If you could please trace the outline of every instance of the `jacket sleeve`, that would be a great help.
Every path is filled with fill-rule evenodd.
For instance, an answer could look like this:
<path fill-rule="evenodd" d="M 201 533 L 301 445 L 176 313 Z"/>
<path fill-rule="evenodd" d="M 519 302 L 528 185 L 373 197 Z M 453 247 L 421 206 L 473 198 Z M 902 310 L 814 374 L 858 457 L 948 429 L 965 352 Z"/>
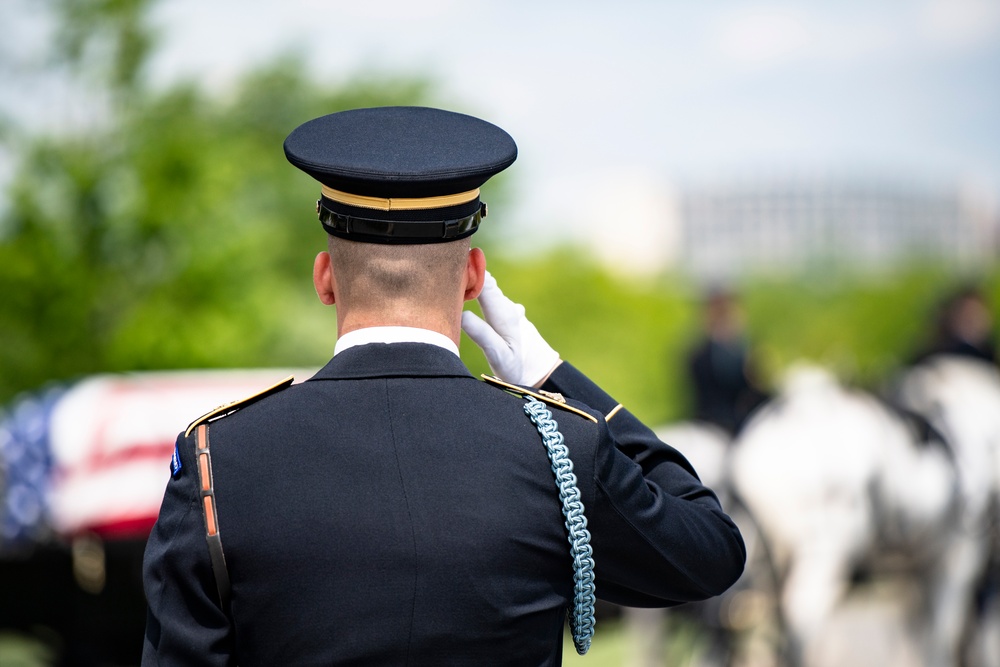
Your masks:
<path fill-rule="evenodd" d="M 180 434 L 176 443 L 180 466 L 168 483 L 159 514 L 146 546 L 143 568 L 143 583 L 148 605 L 147 621 L 142 658 L 142 667 L 183 665 L 216 667 L 230 664 L 232 637 L 230 622 L 220 606 L 206 540 L 193 439 Z"/>
<path fill-rule="evenodd" d="M 722 509 L 715 494 L 701 483 L 691 465 L 677 450 L 659 440 L 653 432 L 568 362 L 562 363 L 541 387 L 547 391 L 558 392 L 605 416 L 600 422 L 593 464 L 593 508 L 586 507 L 594 554 L 597 595 L 612 602 L 632 606 L 663 606 L 720 595 L 741 576 L 747 554 L 738 528 Z"/>

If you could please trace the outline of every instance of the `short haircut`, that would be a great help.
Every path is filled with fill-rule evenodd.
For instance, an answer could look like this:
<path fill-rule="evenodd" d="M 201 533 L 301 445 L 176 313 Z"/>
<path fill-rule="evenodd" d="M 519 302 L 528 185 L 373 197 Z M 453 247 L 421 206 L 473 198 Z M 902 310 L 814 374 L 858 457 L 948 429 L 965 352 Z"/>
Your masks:
<path fill-rule="evenodd" d="M 328 244 L 341 298 L 356 304 L 367 304 L 375 306 L 403 303 L 411 305 L 434 304 L 443 298 L 453 298 L 456 288 L 460 283 L 467 262 L 470 244 L 468 239 L 432 244 L 377 244 L 357 242 L 330 236 Z"/>

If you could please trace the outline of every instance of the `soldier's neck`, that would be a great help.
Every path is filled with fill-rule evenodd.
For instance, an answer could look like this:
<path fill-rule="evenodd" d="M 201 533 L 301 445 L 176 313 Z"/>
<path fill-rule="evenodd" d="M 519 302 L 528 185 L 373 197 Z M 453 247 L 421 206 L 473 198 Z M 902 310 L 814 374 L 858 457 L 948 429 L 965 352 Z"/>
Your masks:
<path fill-rule="evenodd" d="M 395 326 L 425 329 L 439 333 L 451 339 L 457 346 L 460 342 L 461 322 L 461 312 L 450 317 L 446 315 L 427 311 L 401 309 L 390 314 L 365 312 L 349 311 L 341 315 L 342 309 L 338 308 L 338 337 L 355 330 L 373 327 Z"/>

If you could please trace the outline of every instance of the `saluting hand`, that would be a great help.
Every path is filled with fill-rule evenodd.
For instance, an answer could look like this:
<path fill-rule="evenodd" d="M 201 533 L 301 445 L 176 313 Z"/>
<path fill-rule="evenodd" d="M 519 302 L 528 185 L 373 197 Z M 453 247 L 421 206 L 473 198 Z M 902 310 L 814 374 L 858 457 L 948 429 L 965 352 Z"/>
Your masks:
<path fill-rule="evenodd" d="M 486 321 L 469 311 L 462 311 L 462 328 L 483 351 L 493 372 L 504 381 L 524 386 L 540 386 L 560 361 L 559 354 L 544 340 L 536 328 L 526 317 L 523 305 L 515 303 L 503 294 L 492 275 L 487 270 L 484 286 L 478 300 Z"/>

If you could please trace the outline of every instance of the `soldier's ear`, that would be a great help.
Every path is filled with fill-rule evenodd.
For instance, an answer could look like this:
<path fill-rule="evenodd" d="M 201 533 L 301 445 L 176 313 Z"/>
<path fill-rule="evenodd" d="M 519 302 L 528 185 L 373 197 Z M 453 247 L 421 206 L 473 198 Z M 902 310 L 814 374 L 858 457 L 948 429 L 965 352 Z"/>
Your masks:
<path fill-rule="evenodd" d="M 471 248 L 468 255 L 466 267 L 464 275 L 464 300 L 468 301 L 477 298 L 483 289 L 485 277 L 486 265 L 486 260 L 483 251 L 479 248 Z"/>
<path fill-rule="evenodd" d="M 335 301 L 334 280 L 330 254 L 326 251 L 322 251 L 315 257 L 313 272 L 314 287 L 321 302 L 326 305 L 334 305 Z"/>

